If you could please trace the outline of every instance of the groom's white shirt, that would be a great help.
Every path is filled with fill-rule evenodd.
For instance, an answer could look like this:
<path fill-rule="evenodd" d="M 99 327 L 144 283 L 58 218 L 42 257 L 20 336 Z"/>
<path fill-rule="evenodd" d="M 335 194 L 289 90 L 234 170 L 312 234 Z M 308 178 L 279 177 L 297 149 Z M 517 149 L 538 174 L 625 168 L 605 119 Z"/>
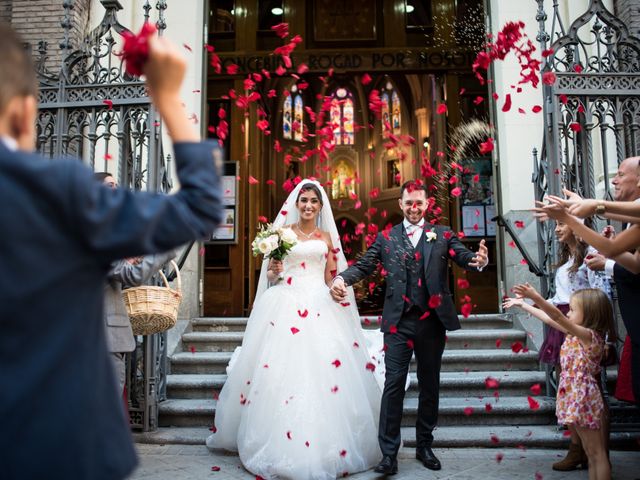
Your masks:
<path fill-rule="evenodd" d="M 425 221 L 423 217 L 418 224 L 412 224 L 405 218 L 403 221 L 403 225 L 407 234 L 408 238 L 409 238 L 414 248 L 416 247 L 419 241 L 421 236 L 423 233 Z"/>

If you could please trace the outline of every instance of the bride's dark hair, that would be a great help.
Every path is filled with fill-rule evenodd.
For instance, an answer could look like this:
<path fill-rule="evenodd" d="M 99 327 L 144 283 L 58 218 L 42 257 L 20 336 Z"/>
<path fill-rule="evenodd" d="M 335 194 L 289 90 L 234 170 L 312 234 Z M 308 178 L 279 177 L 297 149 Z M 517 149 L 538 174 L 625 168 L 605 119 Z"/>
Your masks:
<path fill-rule="evenodd" d="M 296 200 L 296 204 L 297 204 L 300 197 L 303 193 L 309 191 L 313 191 L 316 195 L 322 207 L 323 203 L 322 196 L 322 194 L 320 190 L 315 184 L 311 183 L 307 183 L 302 186 L 298 194 L 298 198 Z"/>

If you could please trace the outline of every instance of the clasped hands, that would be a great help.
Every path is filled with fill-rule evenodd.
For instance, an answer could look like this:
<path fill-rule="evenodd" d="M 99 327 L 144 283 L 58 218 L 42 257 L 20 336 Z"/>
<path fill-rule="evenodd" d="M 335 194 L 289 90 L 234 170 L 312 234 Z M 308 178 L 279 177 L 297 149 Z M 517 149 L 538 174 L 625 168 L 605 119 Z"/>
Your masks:
<path fill-rule="evenodd" d="M 347 295 L 347 287 L 343 279 L 339 276 L 334 278 L 332 284 L 330 288 L 330 294 L 334 301 L 338 302 L 342 302 L 346 299 Z"/>

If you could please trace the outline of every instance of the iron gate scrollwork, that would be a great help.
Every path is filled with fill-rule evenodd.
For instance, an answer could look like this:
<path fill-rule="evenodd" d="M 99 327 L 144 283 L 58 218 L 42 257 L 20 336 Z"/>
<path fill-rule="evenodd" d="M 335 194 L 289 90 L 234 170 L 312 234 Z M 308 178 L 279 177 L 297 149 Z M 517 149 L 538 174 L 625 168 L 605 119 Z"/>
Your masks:
<path fill-rule="evenodd" d="M 63 51 L 60 66 L 53 70 L 48 67 L 48 46 L 46 41 L 40 41 L 35 61 L 40 85 L 37 127 L 37 149 L 47 157 L 76 156 L 97 171 L 109 171 L 115 175 L 121 187 L 142 190 L 169 192 L 172 186 L 169 170 L 170 157 L 164 155 L 161 138 L 161 122 L 147 94 L 144 82 L 125 73 L 116 49 L 119 42 L 119 34 L 128 30 L 117 20 L 117 12 L 123 8 L 118 0 L 100 0 L 106 12 L 99 25 L 88 33 L 77 49 L 71 49 L 70 33 L 72 28 L 71 12 L 74 7 L 74 0 L 64 0 L 64 17 L 61 23 L 64 30 L 64 39 L 60 45 Z M 157 403 L 166 397 L 166 334 L 138 337 L 137 348 L 129 357 L 127 379 L 127 392 L 131 426 L 145 431 L 157 429 Z M 164 16 L 167 1 L 159 1 L 156 6 L 159 18 L 157 24 L 160 34 L 166 27 Z M 143 6 L 145 22 L 149 21 L 151 7 L 148 1 Z"/>
<path fill-rule="evenodd" d="M 586 12 L 574 20 L 566 30 L 557 1 L 536 0 L 538 6 L 537 19 L 539 26 L 538 40 L 542 51 L 550 53 L 543 61 L 542 72 L 554 72 L 557 81 L 549 85 L 543 85 L 544 138 L 540 155 L 534 150 L 534 182 L 536 200 L 541 200 L 548 194 L 561 195 L 564 187 L 585 197 L 612 199 L 610 188 L 610 175 L 625 158 L 640 155 L 640 38 L 631 35 L 627 26 L 604 6 L 603 0 L 591 0 Z M 546 273 L 557 257 L 558 246 L 550 222 L 538 223 L 540 256 Z M 545 3 L 553 3 L 549 17 L 545 10 Z M 549 376 L 548 386 L 553 390 L 555 386 Z"/>

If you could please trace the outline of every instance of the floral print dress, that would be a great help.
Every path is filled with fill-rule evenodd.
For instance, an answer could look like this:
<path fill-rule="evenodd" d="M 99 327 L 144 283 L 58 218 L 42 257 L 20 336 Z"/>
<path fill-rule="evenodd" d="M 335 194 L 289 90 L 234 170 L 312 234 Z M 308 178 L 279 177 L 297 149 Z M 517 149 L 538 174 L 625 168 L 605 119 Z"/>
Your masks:
<path fill-rule="evenodd" d="M 559 424 L 571 424 L 592 429 L 599 429 L 604 406 L 601 392 L 597 380 L 601 369 L 600 364 L 604 350 L 605 343 L 603 337 L 591 329 L 592 343 L 587 347 L 575 336 L 568 334 L 561 348 L 560 359 L 562 369 L 556 402 L 556 413 Z"/>

